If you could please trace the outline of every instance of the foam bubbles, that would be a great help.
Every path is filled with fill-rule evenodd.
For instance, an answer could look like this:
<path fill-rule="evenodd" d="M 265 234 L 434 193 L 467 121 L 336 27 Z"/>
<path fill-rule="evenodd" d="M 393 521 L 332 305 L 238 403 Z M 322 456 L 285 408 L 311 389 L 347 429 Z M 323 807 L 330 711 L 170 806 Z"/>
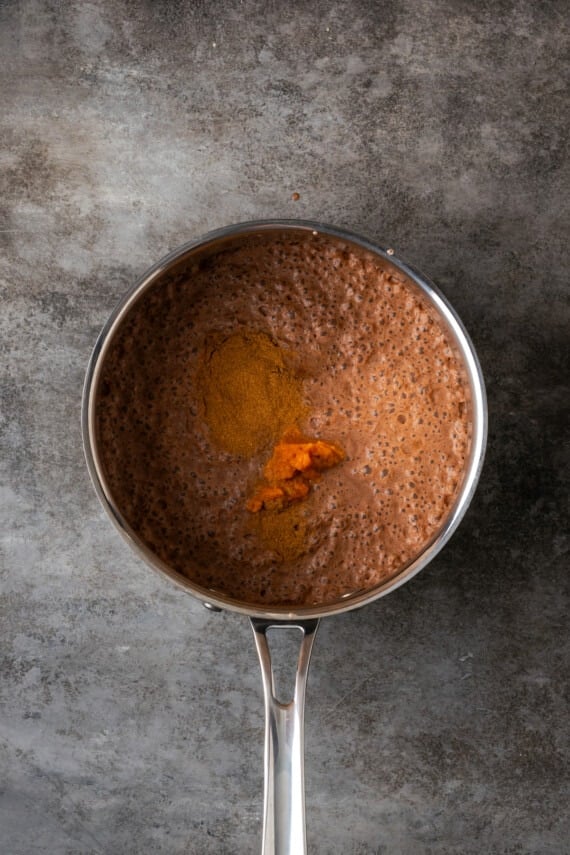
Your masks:
<path fill-rule="evenodd" d="M 128 522 L 163 560 L 205 588 L 223 591 L 239 599 L 264 605 L 327 602 L 386 580 L 421 551 L 445 518 L 460 485 L 469 443 L 468 405 L 460 360 L 424 296 L 413 286 L 383 270 L 379 260 L 322 236 L 268 236 L 252 239 L 193 265 L 191 270 L 153 288 L 132 309 L 106 358 L 100 387 L 98 428 L 104 465 L 114 498 Z M 290 367 L 302 378 L 311 413 L 304 427 L 310 434 L 338 442 L 347 451 L 347 460 L 329 473 L 303 506 L 306 540 L 303 553 L 295 562 L 285 563 L 261 544 L 244 504 L 271 450 L 267 447 L 249 462 L 219 451 L 208 434 L 194 380 L 208 335 L 241 330 L 265 331 L 283 349 Z"/>

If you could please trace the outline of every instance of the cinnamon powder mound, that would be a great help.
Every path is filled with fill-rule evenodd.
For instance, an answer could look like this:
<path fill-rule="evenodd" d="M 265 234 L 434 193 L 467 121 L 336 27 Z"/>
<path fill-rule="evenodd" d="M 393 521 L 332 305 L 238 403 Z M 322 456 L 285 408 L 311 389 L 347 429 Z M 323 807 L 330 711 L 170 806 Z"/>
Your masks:
<path fill-rule="evenodd" d="M 210 433 L 216 444 L 229 453 L 249 458 L 271 443 L 292 422 L 302 419 L 308 410 L 303 401 L 301 383 L 286 364 L 284 352 L 265 333 L 253 331 L 241 331 L 232 335 L 214 334 L 209 336 L 203 356 L 203 363 L 198 375 L 199 386 L 204 405 L 204 414 Z"/>

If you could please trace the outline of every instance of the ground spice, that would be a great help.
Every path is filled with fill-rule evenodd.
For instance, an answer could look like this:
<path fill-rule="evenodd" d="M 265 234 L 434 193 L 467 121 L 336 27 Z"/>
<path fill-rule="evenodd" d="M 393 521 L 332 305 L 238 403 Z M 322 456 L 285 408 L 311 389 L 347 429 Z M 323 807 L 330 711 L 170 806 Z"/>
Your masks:
<path fill-rule="evenodd" d="M 249 458 L 276 441 L 289 424 L 301 421 L 308 411 L 303 401 L 301 382 L 286 365 L 283 351 L 264 333 L 248 331 L 225 336 L 212 336 L 207 343 L 205 357 L 199 379 L 205 410 L 205 416 L 212 437 L 219 446 L 230 453 Z"/>
<path fill-rule="evenodd" d="M 286 355 L 264 332 L 245 331 L 230 335 L 214 334 L 206 342 L 202 366 L 198 374 L 198 385 L 203 401 L 205 418 L 213 441 L 227 452 L 246 458 L 263 453 L 273 444 L 273 452 L 263 471 L 265 481 L 247 502 L 247 508 L 253 512 L 252 527 L 262 543 L 282 561 L 292 561 L 301 556 L 306 548 L 307 518 L 299 509 L 299 502 L 309 494 L 311 483 L 319 478 L 321 472 L 345 459 L 343 450 L 336 444 L 305 438 L 296 427 L 309 413 L 303 399 L 301 382 L 284 360 Z"/>
<path fill-rule="evenodd" d="M 278 560 L 282 562 L 289 562 L 297 559 L 307 551 L 307 529 L 308 521 L 302 505 L 297 504 L 280 511 L 266 511 L 251 517 L 251 527 L 265 547 L 273 552 Z"/>

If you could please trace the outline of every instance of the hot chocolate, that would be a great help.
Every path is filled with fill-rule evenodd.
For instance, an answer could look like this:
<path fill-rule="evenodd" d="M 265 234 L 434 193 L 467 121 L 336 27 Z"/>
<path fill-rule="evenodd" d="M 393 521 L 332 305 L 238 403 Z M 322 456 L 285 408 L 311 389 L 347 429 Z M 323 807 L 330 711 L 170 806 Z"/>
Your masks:
<path fill-rule="evenodd" d="M 104 358 L 97 401 L 97 430 L 102 463 L 113 499 L 128 523 L 155 554 L 201 587 L 261 606 L 323 604 L 377 584 L 392 576 L 424 549 L 446 518 L 460 487 L 470 443 L 468 388 L 453 341 L 420 289 L 374 255 L 322 234 L 276 232 L 244 238 L 146 291 L 130 311 Z M 263 474 L 286 429 L 294 429 L 318 447 L 339 449 L 333 466 L 314 478 L 300 501 L 255 504 Z M 246 342 L 263 341 L 264 358 L 273 360 L 285 402 L 274 429 L 259 430 L 247 415 L 254 372 L 245 371 L 225 386 L 212 354 L 236 345 L 238 335 Z M 237 444 L 226 439 L 239 403 L 241 419 L 255 428 Z M 213 406 L 228 399 L 228 414 L 214 423 Z"/>

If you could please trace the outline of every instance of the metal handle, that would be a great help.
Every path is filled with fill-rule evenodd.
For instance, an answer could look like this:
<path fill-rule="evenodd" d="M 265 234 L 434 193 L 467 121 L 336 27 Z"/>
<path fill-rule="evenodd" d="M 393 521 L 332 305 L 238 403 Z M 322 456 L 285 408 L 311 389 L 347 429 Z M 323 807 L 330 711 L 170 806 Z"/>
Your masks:
<path fill-rule="evenodd" d="M 265 781 L 263 838 L 262 855 L 306 855 L 305 823 L 303 743 L 304 739 L 304 708 L 306 684 L 312 647 L 319 623 L 318 619 L 302 621 L 269 621 L 262 619 L 251 618 L 251 622 L 262 673 L 265 708 Z M 266 634 L 271 628 L 299 628 L 303 634 L 298 658 L 293 699 L 287 703 L 280 702 L 275 695 L 275 682 L 270 652 Z"/>

